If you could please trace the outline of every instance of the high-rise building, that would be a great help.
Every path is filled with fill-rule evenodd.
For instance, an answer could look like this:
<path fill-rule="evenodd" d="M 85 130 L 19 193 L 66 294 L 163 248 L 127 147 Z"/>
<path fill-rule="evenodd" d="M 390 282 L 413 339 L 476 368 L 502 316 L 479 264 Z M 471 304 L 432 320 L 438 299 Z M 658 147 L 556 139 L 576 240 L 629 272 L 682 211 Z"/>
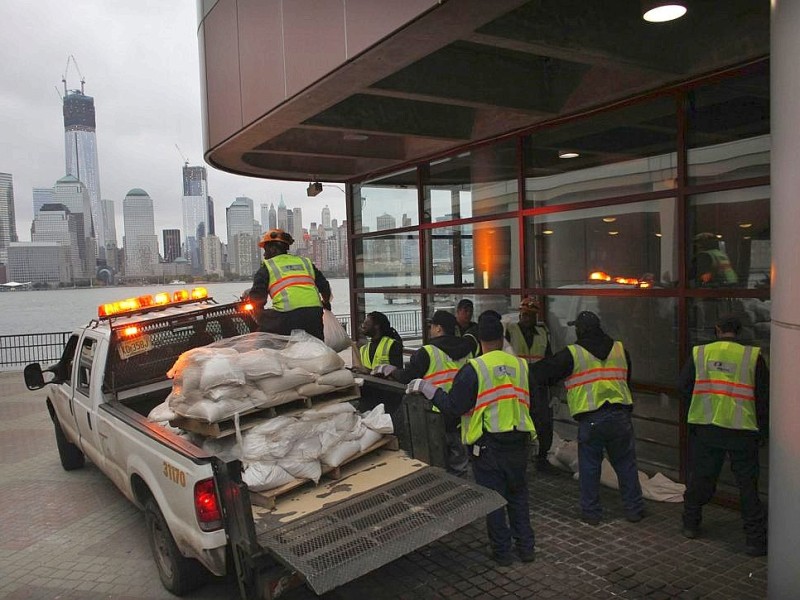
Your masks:
<path fill-rule="evenodd" d="M 68 266 L 67 281 L 73 281 L 76 273 L 81 274 L 84 270 L 79 251 L 78 232 L 83 226 L 78 223 L 83 220 L 80 214 L 72 214 L 68 208 L 62 204 L 54 203 L 49 203 L 42 206 L 32 222 L 31 231 L 31 241 L 36 242 L 51 242 L 58 243 L 64 246 L 68 259 Z"/>
<path fill-rule="evenodd" d="M 8 249 L 11 243 L 18 241 L 16 229 L 14 196 L 13 187 L 13 179 L 11 174 L 4 173 L 0 173 L 0 263 L 6 264 L 8 260 Z"/>
<path fill-rule="evenodd" d="M 322 226 L 326 229 L 331 228 L 331 213 L 329 207 L 326 205 L 321 212 L 321 216 Z"/>
<path fill-rule="evenodd" d="M 113 200 L 103 199 L 101 202 L 103 221 L 103 229 L 105 233 L 105 240 L 106 254 L 108 254 L 109 248 L 117 249 L 117 239 L 115 217 L 115 204 Z"/>
<path fill-rule="evenodd" d="M 208 234 L 215 235 L 215 210 L 213 197 L 208 196 L 207 201 L 208 223 Z"/>
<path fill-rule="evenodd" d="M 90 202 L 90 210 L 89 217 L 94 226 L 86 229 L 86 233 L 97 240 L 97 247 L 104 249 L 106 236 L 103 226 L 98 156 L 97 148 L 94 98 L 83 93 L 83 83 L 80 90 L 65 90 L 63 101 L 63 113 L 65 133 L 65 149 L 66 173 L 73 176 L 86 186 Z"/>
<path fill-rule="evenodd" d="M 200 240 L 210 233 L 209 218 L 209 202 L 205 167 L 183 165 L 183 191 L 182 204 L 183 232 L 186 246 L 185 255 L 192 265 L 192 274 L 203 274 L 202 252 L 200 248 Z"/>
<path fill-rule="evenodd" d="M 76 223 L 78 230 L 78 247 L 82 268 L 72 273 L 75 279 L 91 278 L 94 274 L 96 263 L 96 241 L 92 233 L 91 201 L 86 186 L 73 175 L 67 175 L 55 182 L 53 198 L 54 203 L 64 205 L 76 218 Z"/>
<path fill-rule="evenodd" d="M 269 219 L 268 223 L 269 229 L 273 229 L 277 228 L 277 213 L 273 202 L 272 204 L 271 202 L 269 210 Z"/>
<path fill-rule="evenodd" d="M 293 217 L 291 234 L 295 241 L 295 248 L 298 250 L 305 248 L 302 223 L 302 209 L 298 207 L 292 209 Z"/>
<path fill-rule="evenodd" d="M 183 196 L 207 196 L 207 172 L 205 166 L 189 166 L 186 164 L 183 168 Z"/>
<path fill-rule="evenodd" d="M 56 286 L 70 283 L 69 268 L 69 260 L 66 247 L 58 242 L 12 242 L 8 249 L 8 278 L 13 281 L 24 282 L 45 283 Z"/>
<path fill-rule="evenodd" d="M 278 205 L 277 214 L 277 227 L 287 232 L 288 228 L 287 209 L 282 197 Z"/>
<path fill-rule="evenodd" d="M 53 188 L 40 188 L 34 187 L 32 191 L 33 203 L 33 210 L 34 218 L 38 215 L 40 208 L 46 204 L 50 204 L 54 202 L 54 192 Z"/>
<path fill-rule="evenodd" d="M 204 266 L 205 264 L 206 273 L 220 276 L 224 275 L 223 262 L 223 250 L 222 245 L 219 239 L 216 235 L 206 235 L 200 241 L 200 249 L 202 256 Z"/>
<path fill-rule="evenodd" d="M 162 230 L 164 254 L 164 261 L 168 263 L 174 262 L 181 254 L 181 233 L 179 229 L 166 229 Z"/>
<path fill-rule="evenodd" d="M 226 210 L 226 217 L 229 265 L 231 272 L 240 275 L 251 275 L 258 269 L 258 250 L 257 241 L 254 237 L 254 207 L 252 199 L 245 197 L 237 197 L 233 203 Z"/>
<path fill-rule="evenodd" d="M 269 229 L 269 205 L 265 204 L 260 204 L 260 229 L 262 233 Z"/>
<path fill-rule="evenodd" d="M 125 258 L 125 276 L 129 278 L 154 276 L 158 274 L 158 240 L 155 232 L 153 202 L 149 195 L 142 189 L 136 188 L 129 191 L 123 201 L 123 223 L 124 231 L 123 242 Z"/>

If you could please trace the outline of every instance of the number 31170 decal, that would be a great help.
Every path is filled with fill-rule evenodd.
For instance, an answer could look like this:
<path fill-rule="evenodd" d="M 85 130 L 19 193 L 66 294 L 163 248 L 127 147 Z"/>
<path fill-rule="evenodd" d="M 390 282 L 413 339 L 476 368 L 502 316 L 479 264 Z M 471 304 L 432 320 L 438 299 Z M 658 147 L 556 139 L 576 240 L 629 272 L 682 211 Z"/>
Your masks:
<path fill-rule="evenodd" d="M 163 462 L 163 472 L 164 476 L 180 486 L 185 487 L 186 485 L 186 473 L 183 471 L 171 465 L 166 462 Z"/>

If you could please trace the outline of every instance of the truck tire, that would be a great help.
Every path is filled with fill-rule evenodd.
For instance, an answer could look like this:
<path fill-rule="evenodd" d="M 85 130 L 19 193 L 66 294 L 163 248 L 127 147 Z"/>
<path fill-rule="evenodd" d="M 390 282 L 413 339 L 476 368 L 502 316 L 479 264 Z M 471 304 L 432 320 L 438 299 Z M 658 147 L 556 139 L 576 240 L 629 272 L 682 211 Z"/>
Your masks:
<path fill-rule="evenodd" d="M 57 447 L 61 463 L 64 470 L 69 471 L 78 469 L 83 467 L 85 463 L 85 456 L 78 446 L 68 441 L 63 431 L 57 418 L 53 418 Z"/>
<path fill-rule="evenodd" d="M 145 504 L 145 519 L 147 527 L 149 541 L 153 555 L 163 586 L 173 594 L 180 596 L 198 588 L 207 582 L 208 572 L 196 559 L 184 557 L 178 548 L 156 501 L 151 496 Z"/>

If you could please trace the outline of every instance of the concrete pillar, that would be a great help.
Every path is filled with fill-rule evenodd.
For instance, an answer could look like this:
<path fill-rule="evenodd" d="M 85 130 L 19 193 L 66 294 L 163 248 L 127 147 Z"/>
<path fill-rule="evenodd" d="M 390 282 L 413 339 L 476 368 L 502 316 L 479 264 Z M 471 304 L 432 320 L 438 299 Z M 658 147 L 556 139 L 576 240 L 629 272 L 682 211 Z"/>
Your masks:
<path fill-rule="evenodd" d="M 800 153 L 800 30 L 800 0 L 772 0 L 771 29 L 771 125 L 772 139 L 771 162 L 772 317 L 771 332 L 771 413 L 769 511 L 769 554 L 768 595 L 771 599 L 796 598 L 800 592 L 800 569 L 797 562 L 800 551 L 800 515 L 797 510 L 800 492 L 800 408 L 797 371 L 800 352 L 800 253 L 796 247 L 800 226 L 800 169 L 797 164 Z"/>

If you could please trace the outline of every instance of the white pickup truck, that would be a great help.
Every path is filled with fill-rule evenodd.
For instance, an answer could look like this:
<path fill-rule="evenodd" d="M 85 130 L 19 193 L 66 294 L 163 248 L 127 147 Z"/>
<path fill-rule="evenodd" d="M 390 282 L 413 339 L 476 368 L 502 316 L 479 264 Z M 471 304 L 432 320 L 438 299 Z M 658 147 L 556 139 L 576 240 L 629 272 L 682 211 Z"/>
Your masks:
<path fill-rule="evenodd" d="M 87 456 L 130 500 L 143 509 L 155 562 L 165 588 L 179 596 L 204 584 L 209 572 L 219 576 L 235 569 L 242 598 L 272 598 L 292 584 L 304 583 L 319 595 L 441 537 L 505 504 L 496 493 L 452 476 L 401 451 L 380 450 L 346 466 L 337 481 L 304 486 L 277 498 L 273 508 L 251 505 L 249 488 L 241 481 L 241 463 L 237 460 L 227 462 L 146 418 L 151 410 L 166 399 L 173 383 L 165 375 L 182 352 L 210 341 L 250 333 L 255 324 L 245 302 L 221 305 L 195 291 L 132 299 L 99 307 L 99 317 L 73 332 L 58 363 L 44 370 L 36 363 L 26 366 L 24 376 L 29 390 L 48 386 L 46 405 L 53 421 L 60 459 L 64 470 L 81 469 Z"/>

